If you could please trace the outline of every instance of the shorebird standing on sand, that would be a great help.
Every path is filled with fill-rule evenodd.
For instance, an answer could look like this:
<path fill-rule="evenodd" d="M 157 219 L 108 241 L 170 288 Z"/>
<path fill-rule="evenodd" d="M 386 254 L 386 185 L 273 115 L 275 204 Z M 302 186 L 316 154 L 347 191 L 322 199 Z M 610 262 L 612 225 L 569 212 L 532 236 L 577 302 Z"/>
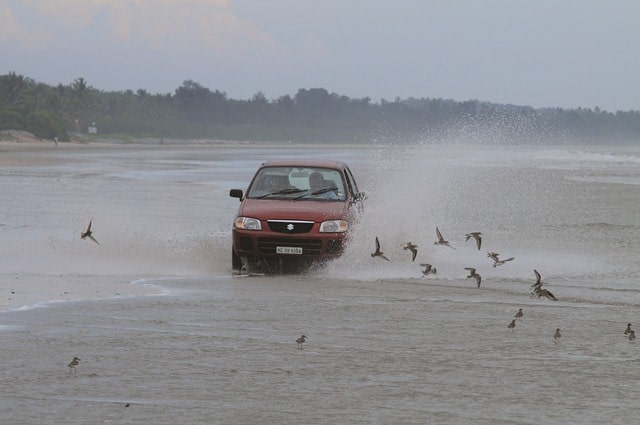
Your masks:
<path fill-rule="evenodd" d="M 371 257 L 375 257 L 377 256 L 382 258 L 388 261 L 390 261 L 384 254 L 381 250 L 380 243 L 378 238 L 376 235 L 375 242 L 375 252 L 373 253 L 371 253 Z"/>
<path fill-rule="evenodd" d="M 516 320 L 514 319 L 513 319 L 508 326 L 508 330 L 509 329 L 513 331 L 514 327 L 515 329 L 516 324 Z"/>
<path fill-rule="evenodd" d="M 477 287 L 480 288 L 481 281 L 481 277 L 480 275 L 476 273 L 476 269 L 475 268 L 467 267 L 464 269 L 469 271 L 469 276 L 468 274 L 467 278 L 475 278 L 477 283 Z"/>
<path fill-rule="evenodd" d="M 301 337 L 296 340 L 299 349 L 302 349 L 307 337 L 303 334 Z"/>
<path fill-rule="evenodd" d="M 451 248 L 455 250 L 455 248 L 451 246 L 450 246 L 449 242 L 444 239 L 441 233 L 438 228 L 437 226 L 436 228 L 436 233 L 438 240 L 434 242 L 434 245 L 443 245 Z"/>
<path fill-rule="evenodd" d="M 635 338 L 635 331 L 631 330 L 628 335 L 628 339 L 631 341 L 635 340 L 636 336 Z"/>
<path fill-rule="evenodd" d="M 423 275 L 427 276 L 430 274 L 434 274 L 435 276 L 436 272 L 437 272 L 435 267 L 432 267 L 432 265 L 427 263 L 421 263 L 420 266 L 424 267 L 424 270 L 422 270 Z"/>
<path fill-rule="evenodd" d="M 517 318 L 522 318 L 523 316 L 523 310 L 524 309 L 520 308 L 517 313 L 516 313 L 514 317 Z"/>
<path fill-rule="evenodd" d="M 90 222 L 85 232 L 81 233 L 81 239 L 83 239 L 87 238 L 87 237 L 93 241 L 97 244 L 100 245 L 97 240 L 93 237 L 91 229 L 92 221 L 91 219 Z"/>
<path fill-rule="evenodd" d="M 627 327 L 624 333 L 624 335 L 628 335 L 630 333 L 634 331 L 631 328 L 631 323 L 628 323 Z"/>
<path fill-rule="evenodd" d="M 410 250 L 412 253 L 412 261 L 416 261 L 415 260 L 417 253 L 417 245 L 416 245 L 409 241 L 404 244 L 403 247 L 404 250 Z"/>
<path fill-rule="evenodd" d="M 561 337 L 560 329 L 558 328 L 557 328 L 554 335 L 554 342 L 558 342 L 558 341 Z"/>
<path fill-rule="evenodd" d="M 70 369 L 70 375 L 73 371 L 74 374 L 76 374 L 76 368 L 81 360 L 76 356 L 74 356 L 72 360 L 68 365 L 68 366 Z"/>
<path fill-rule="evenodd" d="M 494 262 L 493 267 L 496 267 L 505 264 L 506 262 L 514 260 L 514 256 L 504 260 L 500 260 L 499 257 L 499 253 L 493 252 L 488 252 L 488 257 L 492 259 Z"/>
<path fill-rule="evenodd" d="M 466 238 L 465 241 L 467 241 L 471 238 L 473 237 L 475 239 L 477 248 L 479 251 L 481 247 L 481 232 L 471 232 L 466 234 L 465 233 Z"/>

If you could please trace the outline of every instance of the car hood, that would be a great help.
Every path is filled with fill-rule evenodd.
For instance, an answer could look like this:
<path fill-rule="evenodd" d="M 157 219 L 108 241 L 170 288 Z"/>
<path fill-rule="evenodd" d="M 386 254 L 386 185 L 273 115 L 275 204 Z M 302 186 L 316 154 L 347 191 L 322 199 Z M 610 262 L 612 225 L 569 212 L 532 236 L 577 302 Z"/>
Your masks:
<path fill-rule="evenodd" d="M 339 201 L 341 202 L 302 200 L 278 200 L 256 199 L 244 199 L 238 213 L 239 216 L 251 217 L 263 220 L 306 220 L 319 222 L 330 219 L 347 219 L 348 209 L 348 202 Z"/>

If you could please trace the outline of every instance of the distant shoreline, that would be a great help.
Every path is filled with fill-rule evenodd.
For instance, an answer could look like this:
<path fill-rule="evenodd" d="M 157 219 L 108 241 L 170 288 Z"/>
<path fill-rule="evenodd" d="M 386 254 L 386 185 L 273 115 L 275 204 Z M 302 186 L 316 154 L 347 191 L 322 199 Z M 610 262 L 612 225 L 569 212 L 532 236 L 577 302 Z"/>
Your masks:
<path fill-rule="evenodd" d="M 141 145 L 253 145 L 258 144 L 262 145 L 266 144 L 285 145 L 288 142 L 265 142 L 243 141 L 199 138 L 197 139 L 176 139 L 126 136 L 121 137 L 105 136 L 87 136 L 79 134 L 72 134 L 69 142 L 58 142 L 58 145 L 81 144 Z M 2 130 L 0 133 L 0 143 L 5 144 L 56 144 L 56 141 L 51 139 L 42 139 L 26 131 L 18 130 Z"/>
<path fill-rule="evenodd" d="M 57 153 L 76 151 L 141 150 L 172 150 L 184 148 L 195 149 L 236 149 L 240 151 L 254 149 L 281 149 L 285 146 L 293 151 L 302 151 L 322 147 L 330 146 L 343 149 L 353 149 L 376 148 L 378 144 L 348 143 L 323 144 L 317 143 L 260 142 L 238 141 L 228 141 L 213 139 L 155 139 L 145 138 L 124 140 L 115 138 L 93 138 L 89 140 L 85 140 L 75 137 L 69 142 L 56 142 L 52 140 L 38 138 L 27 132 L 0 131 L 0 167 L 15 167 L 34 166 L 43 167 L 65 163 L 78 160 L 66 155 L 58 155 Z"/>
<path fill-rule="evenodd" d="M 92 146 L 115 147 L 137 146 L 161 147 L 199 146 L 218 146 L 239 147 L 246 146 L 275 147 L 290 146 L 298 148 L 323 146 L 352 147 L 373 146 L 375 143 L 319 143 L 307 142 L 301 143 L 282 141 L 254 141 L 211 139 L 200 138 L 196 139 L 179 139 L 140 137 L 128 137 L 92 136 L 88 137 L 78 134 L 73 134 L 70 141 L 57 143 L 53 140 L 39 138 L 26 131 L 4 130 L 0 132 L 0 150 L 11 150 L 48 148 L 53 147 L 66 149 Z"/>

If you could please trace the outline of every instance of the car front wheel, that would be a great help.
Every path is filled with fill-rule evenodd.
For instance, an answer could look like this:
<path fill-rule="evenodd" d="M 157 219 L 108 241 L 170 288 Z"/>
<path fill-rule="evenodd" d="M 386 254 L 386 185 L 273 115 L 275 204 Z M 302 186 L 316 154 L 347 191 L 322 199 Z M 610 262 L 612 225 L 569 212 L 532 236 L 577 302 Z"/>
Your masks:
<path fill-rule="evenodd" d="M 232 269 L 235 270 L 241 270 L 242 266 L 242 262 L 240 257 L 238 256 L 232 246 Z"/>

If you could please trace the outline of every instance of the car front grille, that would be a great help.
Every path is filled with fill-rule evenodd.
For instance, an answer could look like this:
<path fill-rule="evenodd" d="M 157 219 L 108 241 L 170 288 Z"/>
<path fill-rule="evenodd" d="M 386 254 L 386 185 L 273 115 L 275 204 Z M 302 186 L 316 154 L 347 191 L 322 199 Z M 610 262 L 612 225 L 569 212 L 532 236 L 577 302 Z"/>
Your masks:
<path fill-rule="evenodd" d="M 258 238 L 258 249 L 261 254 L 276 254 L 276 246 L 297 247 L 301 247 L 303 256 L 309 255 L 310 256 L 321 254 L 322 248 L 322 241 L 320 240 L 297 238 L 293 239 L 289 238 Z"/>
<path fill-rule="evenodd" d="M 270 230 L 274 232 L 280 233 L 291 234 L 306 233 L 310 232 L 314 224 L 314 221 L 306 221 L 284 220 L 268 220 L 268 225 Z"/>

